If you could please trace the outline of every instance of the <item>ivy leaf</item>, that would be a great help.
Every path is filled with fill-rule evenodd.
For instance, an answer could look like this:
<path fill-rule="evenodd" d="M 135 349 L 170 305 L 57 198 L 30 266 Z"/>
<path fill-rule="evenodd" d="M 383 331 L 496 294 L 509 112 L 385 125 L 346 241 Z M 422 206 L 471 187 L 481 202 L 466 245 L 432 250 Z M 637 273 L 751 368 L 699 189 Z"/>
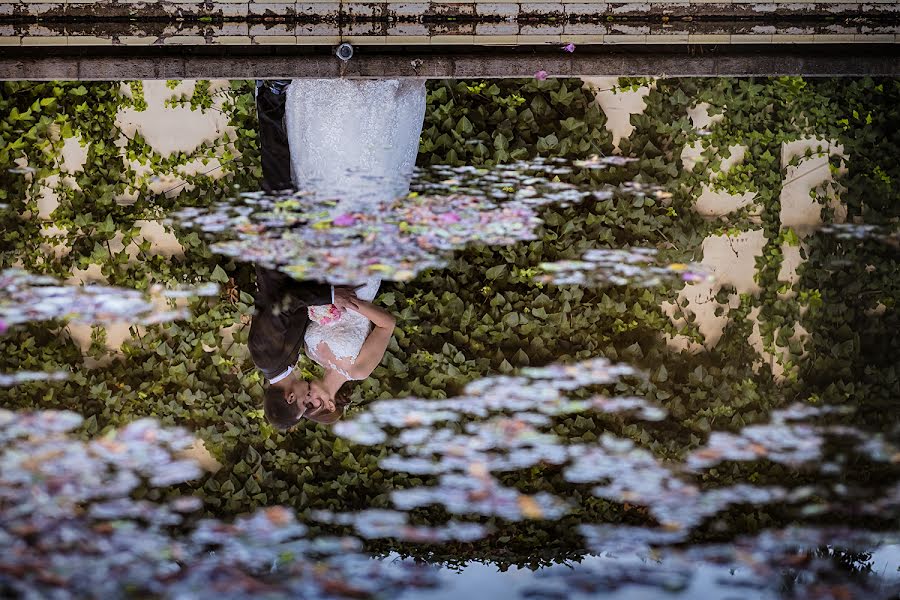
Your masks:
<path fill-rule="evenodd" d="M 222 283 L 228 283 L 229 278 L 226 272 L 218 265 L 216 265 L 211 275 L 211 280 L 215 282 Z"/>
<path fill-rule="evenodd" d="M 393 292 L 388 292 L 390 293 L 385 293 L 381 295 L 379 299 L 381 303 L 387 306 L 395 306 L 395 296 Z"/>
<path fill-rule="evenodd" d="M 559 140 L 556 135 L 551 133 L 549 135 L 539 138 L 536 147 L 539 152 L 544 153 L 554 149 L 559 146 Z"/>
<path fill-rule="evenodd" d="M 789 228 L 785 228 L 783 235 L 784 242 L 791 246 L 795 246 L 795 247 L 800 245 L 800 240 L 796 232 L 792 228 L 788 227 Z"/>
<path fill-rule="evenodd" d="M 473 125 L 466 116 L 462 116 L 457 123 L 455 129 L 456 132 L 466 134 L 470 134 L 474 129 Z"/>
<path fill-rule="evenodd" d="M 655 378 L 658 383 L 662 383 L 668 381 L 668 373 L 665 365 L 661 365 L 657 372 Z"/>
<path fill-rule="evenodd" d="M 485 276 L 489 279 L 493 280 L 497 279 L 506 272 L 507 266 L 504 264 L 489 268 L 485 273 Z"/>

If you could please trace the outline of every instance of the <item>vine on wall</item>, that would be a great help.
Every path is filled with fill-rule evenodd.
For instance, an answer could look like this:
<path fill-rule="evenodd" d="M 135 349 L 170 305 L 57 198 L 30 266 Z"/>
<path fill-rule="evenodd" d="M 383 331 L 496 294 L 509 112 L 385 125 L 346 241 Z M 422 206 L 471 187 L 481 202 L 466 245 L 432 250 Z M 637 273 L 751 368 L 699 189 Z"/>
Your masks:
<path fill-rule="evenodd" d="M 376 398 L 414 395 L 434 399 L 457 394 L 468 381 L 525 366 L 600 355 L 641 366 L 650 378 L 619 383 L 606 392 L 640 395 L 667 407 L 671 418 L 658 424 L 637 424 L 609 414 L 558 418 L 552 430 L 569 439 L 591 441 L 603 430 L 630 437 L 663 458 L 680 459 L 710 432 L 765 421 L 771 409 L 794 399 L 831 403 L 855 399 L 859 424 L 887 431 L 898 424 L 886 406 L 898 395 L 897 338 L 881 332 L 897 326 L 897 252 L 877 239 L 853 244 L 818 234 L 802 240 L 806 261 L 788 299 L 779 277 L 782 243 L 800 243 L 780 222 L 780 196 L 788 169 L 780 166 L 783 143 L 813 136 L 842 143 L 846 158 L 831 157 L 849 217 L 891 223 L 900 215 L 895 181 L 900 180 L 900 83 L 894 81 L 718 78 L 659 80 L 646 98 L 647 110 L 631 118 L 636 131 L 619 143 L 620 152 L 638 161 L 602 170 L 578 169 L 562 179 L 586 186 L 639 182 L 664 186 L 673 196 L 666 202 L 622 194 L 569 207 L 546 207 L 540 240 L 500 248 L 471 247 L 457 253 L 446 269 L 429 271 L 411 283 L 385 285 L 378 301 L 398 314 L 398 327 L 382 365 L 353 391 L 357 411 Z M 246 356 L 247 322 L 253 306 L 251 269 L 211 254 L 196 233 L 176 232 L 186 254 L 170 261 L 143 244 L 135 261 L 106 244 L 118 235 L 125 246 L 138 235 L 134 223 L 183 205 L 205 205 L 236 190 L 256 190 L 260 176 L 252 82 L 231 82 L 222 108 L 238 132 L 230 156 L 211 144 L 190 155 L 160 156 L 136 135 L 120 150 L 115 116 L 122 107 L 145 108 L 140 83 L 130 84 L 131 99 L 121 93 L 117 83 L 5 83 L 1 97 L 0 198 L 5 203 L 2 264 L 63 276 L 97 263 L 110 283 L 140 288 L 156 283 L 215 279 L 232 293 L 191 304 L 192 320 L 138 330 L 122 349 L 123 356 L 102 371 L 79 368 L 82 354 L 57 324 L 19 328 L 0 338 L 1 371 L 76 367 L 68 382 L 19 386 L 2 392 L 2 405 L 17 408 L 70 408 L 88 416 L 82 434 L 95 434 L 145 415 L 196 429 L 224 468 L 196 484 L 212 513 L 230 515 L 273 503 L 344 510 L 388 505 L 388 491 L 422 483 L 423 478 L 379 469 L 379 451 L 349 445 L 321 427 L 308 425 L 286 437 L 272 431 L 261 414 L 261 380 Z M 542 155 L 578 159 L 614 151 L 603 113 L 577 79 L 430 82 L 419 163 L 486 166 Z M 589 247 L 652 246 L 673 261 L 695 260 L 705 235 L 761 227 L 768 242 L 757 261 L 760 295 L 742 295 L 716 348 L 697 354 L 672 352 L 660 332 L 701 339 L 693 323 L 679 331 L 662 311 L 661 302 L 675 298 L 676 287 L 584 289 L 538 284 L 533 277 L 536 264 L 579 257 Z M 577 554 L 571 524 L 590 521 L 645 522 L 635 510 L 594 498 L 550 467 L 503 475 L 503 482 L 530 492 L 544 490 L 581 499 L 578 509 L 563 521 L 504 524 L 507 539 L 444 547 L 442 557 L 489 557 L 501 563 L 528 563 Z M 726 224 L 702 220 L 692 208 L 696 198 L 720 165 L 722 149 L 734 144 L 747 147 L 744 161 L 711 183 L 733 193 L 753 191 L 760 217 L 739 211 Z M 57 185 L 60 203 L 51 218 L 65 233 L 42 238 L 35 213 L 41 182 L 58 172 L 61 143 L 74 135 L 88 144 L 88 159 L 74 186 Z M 169 173 L 198 156 L 221 158 L 226 175 L 218 179 L 200 174 L 183 177 L 193 187 L 172 195 L 154 195 L 121 157 L 150 163 L 155 171 Z M 737 481 L 778 482 L 788 476 L 784 466 L 755 464 L 711 469 L 705 476 L 710 486 Z M 756 307 L 765 348 L 783 358 L 792 375 L 780 386 L 748 340 Z M 759 509 L 729 512 L 727 521 L 735 531 L 748 531 L 784 518 L 779 512 Z M 726 117 L 704 136 L 692 127 L 686 111 L 701 101 Z M 214 106 L 208 82 L 173 103 L 207 111 Z M 692 171 L 683 167 L 681 150 L 698 142 L 703 155 Z M 63 243 L 72 250 L 57 257 L 41 250 L 45 242 Z M 810 334 L 801 348 L 789 338 L 800 325 Z M 137 192 L 138 200 L 128 207 L 115 203 L 117 195 Z M 865 464 L 852 477 L 867 481 L 875 471 Z M 33 172 L 8 172 L 23 156 Z M 431 508 L 420 515 L 440 520 L 442 512 Z M 150 498 L 170 492 L 144 491 Z"/>

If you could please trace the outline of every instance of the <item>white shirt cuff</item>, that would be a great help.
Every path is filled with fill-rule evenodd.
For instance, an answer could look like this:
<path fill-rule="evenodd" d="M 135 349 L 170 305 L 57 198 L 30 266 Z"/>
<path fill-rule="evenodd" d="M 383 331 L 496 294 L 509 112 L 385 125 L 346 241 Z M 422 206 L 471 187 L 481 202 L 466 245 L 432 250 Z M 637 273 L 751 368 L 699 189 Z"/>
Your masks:
<path fill-rule="evenodd" d="M 285 371 L 271 379 L 269 381 L 270 384 L 275 384 L 286 378 L 287 376 L 291 374 L 293 370 L 293 366 L 289 366 Z"/>

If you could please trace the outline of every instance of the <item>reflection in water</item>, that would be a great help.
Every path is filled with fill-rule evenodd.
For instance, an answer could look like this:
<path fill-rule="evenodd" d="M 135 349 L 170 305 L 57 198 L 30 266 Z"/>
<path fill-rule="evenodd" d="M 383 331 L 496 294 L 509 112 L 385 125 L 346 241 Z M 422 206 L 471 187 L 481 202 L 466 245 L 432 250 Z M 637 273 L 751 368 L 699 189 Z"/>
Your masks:
<path fill-rule="evenodd" d="M 285 120 L 290 148 L 292 178 L 297 188 L 309 192 L 315 197 L 339 200 L 332 213 L 338 215 L 350 212 L 357 206 L 364 211 L 371 210 L 371 203 L 406 196 L 416 159 L 425 110 L 426 91 L 425 80 L 363 80 L 314 79 L 293 81 L 286 91 Z"/>
<path fill-rule="evenodd" d="M 0 476 L 4 546 L 0 553 L 5 572 L 0 577 L 0 589 L 9 597 L 123 597 L 123 588 L 140 596 L 164 590 L 170 597 L 209 597 L 210 581 L 222 586 L 230 597 L 250 597 L 264 590 L 280 597 L 326 598 L 344 595 L 358 597 L 433 585 L 433 575 L 423 566 L 408 565 L 399 568 L 366 559 L 355 538 L 306 539 L 307 529 L 287 510 L 276 506 L 242 517 L 229 526 L 197 516 L 203 502 L 189 494 L 160 503 L 130 497 L 145 482 L 152 486 L 168 486 L 200 476 L 196 462 L 177 458 L 177 452 L 190 446 L 193 438 L 184 430 L 161 427 L 151 419 L 139 420 L 102 438 L 87 443 L 67 434 L 83 421 L 76 413 L 43 411 L 24 416 L 0 409 L 0 441 L 4 446 Z M 41 544 L 26 544 L 25 536 L 38 536 Z M 173 535 L 176 526 L 186 534 Z"/>
<path fill-rule="evenodd" d="M 19 269 L 6 269 L 0 273 L 0 335 L 10 328 L 19 327 L 29 323 L 59 320 L 85 324 L 126 322 L 145 326 L 186 318 L 189 312 L 176 306 L 176 300 L 218 295 L 218 286 L 214 283 L 198 285 L 177 285 L 167 289 L 160 285 L 153 286 L 147 292 L 101 285 L 67 286 L 53 277 L 33 275 Z M 56 381 L 66 379 L 67 371 L 55 370 L 51 371 L 21 371 L 0 375 L 0 387 L 6 387 L 29 381 Z"/>
<path fill-rule="evenodd" d="M 315 279 L 346 283 L 376 277 L 406 282 L 425 269 L 445 266 L 447 252 L 472 243 L 503 245 L 531 239 L 540 222 L 535 209 L 544 204 L 578 202 L 589 197 L 612 198 L 611 189 L 585 190 L 560 181 L 559 176 L 573 173 L 566 161 L 532 160 L 498 167 L 493 171 L 465 166 L 453 168 L 441 166 L 416 173 L 418 179 L 412 183 L 414 159 L 422 126 L 422 82 L 302 80 L 289 85 L 285 82 L 257 84 L 256 98 L 259 115 L 264 195 L 256 192 L 205 209 L 189 208 L 174 213 L 178 225 L 198 229 L 219 239 L 211 248 L 218 253 L 283 271 L 298 279 Z M 584 167 L 594 169 L 628 164 L 622 157 L 592 157 Z M 652 186 L 624 184 L 625 191 L 640 196 L 664 193 Z M 326 108 L 318 107 L 320 96 L 337 95 Z"/>
<path fill-rule="evenodd" d="M 109 287 L 101 285 L 77 287 L 63 285 L 53 277 L 35 276 L 19 270 L 11 269 L 0 273 L 0 333 L 8 327 L 30 322 L 63 319 L 85 323 L 121 321 L 126 320 L 133 323 L 152 324 L 186 317 L 186 311 L 159 309 L 160 303 L 164 306 L 167 299 L 187 298 L 218 295 L 218 285 L 212 284 L 167 289 L 157 285 L 146 294 L 135 290 Z"/>
<path fill-rule="evenodd" d="M 341 390 L 347 382 L 366 378 L 381 361 L 393 331 L 395 319 L 390 313 L 372 303 L 378 287 L 378 280 L 357 286 L 333 286 L 311 282 L 299 282 L 280 272 L 259 268 L 257 272 L 258 295 L 256 301 L 257 312 L 252 321 L 249 340 L 249 349 L 255 363 L 269 383 L 264 404 L 265 413 L 270 422 L 280 429 L 288 429 L 305 417 L 320 423 L 332 423 L 339 419 L 348 402 L 347 394 Z M 323 376 L 309 381 L 302 379 L 294 369 L 302 351 L 325 370 Z"/>
<path fill-rule="evenodd" d="M 545 274 L 540 276 L 538 280 L 544 283 L 553 283 L 557 285 L 586 285 L 595 286 L 610 285 L 657 286 L 667 279 L 681 279 L 687 282 L 712 281 L 712 277 L 703 270 L 702 266 L 677 263 L 662 265 L 652 264 L 657 254 L 656 249 L 642 248 L 631 250 L 591 250 L 585 253 L 581 260 L 546 263 L 540 265 Z"/>
<path fill-rule="evenodd" d="M 331 220 L 352 219 L 351 210 L 371 214 L 377 202 L 407 194 L 417 151 L 425 100 L 424 82 L 402 82 L 395 80 L 356 81 L 332 80 L 296 80 L 292 82 L 257 83 L 257 106 L 260 117 L 263 161 L 264 189 L 300 188 L 314 198 L 336 199 Z M 395 317 L 373 303 L 381 282 L 378 277 L 337 288 L 311 282 L 298 282 L 282 273 L 263 268 L 257 269 L 257 313 L 250 330 L 250 352 L 269 383 L 263 409 L 270 423 L 285 431 L 304 418 L 321 423 L 335 423 L 350 400 L 342 387 L 350 381 L 365 379 L 381 361 L 394 330 Z M 323 376 L 306 382 L 294 373 L 301 346 L 312 360 L 324 368 Z"/>
<path fill-rule="evenodd" d="M 449 251 L 470 244 L 504 245 L 534 238 L 534 232 L 540 222 L 534 207 L 543 203 L 578 201 L 593 194 L 551 182 L 532 173 L 537 169 L 550 169 L 541 165 L 514 165 L 493 182 L 481 179 L 487 172 L 474 173 L 460 169 L 430 169 L 428 173 L 442 177 L 441 181 L 424 184 L 425 190 L 410 195 L 374 201 L 363 209 L 359 204 L 350 209 L 332 200 L 324 200 L 301 192 L 290 195 L 266 196 L 251 193 L 235 200 L 213 206 L 208 210 L 189 208 L 175 214 L 176 223 L 224 238 L 210 248 L 219 254 L 280 269 L 296 278 L 326 279 L 347 282 L 374 276 L 406 282 L 425 269 L 445 266 Z M 375 178 L 365 181 L 361 189 L 370 189 L 395 183 Z M 466 184 L 492 186 L 473 193 L 463 188 Z"/>
<path fill-rule="evenodd" d="M 897 329 L 896 140 L 900 86 L 891 80 L 718 79 L 672 80 L 420 81 L 175 82 L 4 84 L 2 137 L 3 277 L 0 384 L 0 476 L 0 596 L 213 596 L 322 598 L 506 596 L 894 598 L 898 592 L 896 520 L 900 510 L 897 398 Z M 150 132 L 178 131 L 178 118 L 211 124 L 165 140 Z M 102 327 L 122 319 L 136 324 L 120 339 Z M 146 230 L 166 216 L 169 229 Z M 88 276 L 104 287 L 79 287 Z"/>

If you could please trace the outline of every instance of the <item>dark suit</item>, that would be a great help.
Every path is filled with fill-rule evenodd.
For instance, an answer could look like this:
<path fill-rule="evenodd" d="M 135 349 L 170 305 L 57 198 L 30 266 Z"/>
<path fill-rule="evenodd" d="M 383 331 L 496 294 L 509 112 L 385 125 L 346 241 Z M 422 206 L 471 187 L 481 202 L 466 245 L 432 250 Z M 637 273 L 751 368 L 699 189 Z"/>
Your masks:
<path fill-rule="evenodd" d="M 268 381 L 278 375 L 297 362 L 304 340 L 305 332 L 309 323 L 307 308 L 312 305 L 331 304 L 331 285 L 297 280 L 281 272 L 257 266 L 257 293 L 255 301 L 256 314 L 252 319 L 248 343 L 251 357 Z"/>
<path fill-rule="evenodd" d="M 307 308 L 312 305 L 331 304 L 331 285 L 309 281 L 298 281 L 279 271 L 256 265 L 258 291 L 255 300 L 256 313 L 252 320 L 249 337 L 249 351 L 255 364 L 269 381 L 297 362 L 309 321 Z M 293 189 L 290 171 L 290 153 L 284 123 L 286 81 L 258 86 L 256 99 L 260 128 L 259 136 L 263 175 L 262 188 L 268 192 Z"/>
<path fill-rule="evenodd" d="M 256 92 L 256 101 L 259 124 L 259 138 L 263 179 L 262 186 L 264 191 L 269 192 L 293 189 L 291 169 L 290 153 L 284 118 L 285 112 L 286 86 L 290 81 L 274 81 L 259 85 Z"/>

